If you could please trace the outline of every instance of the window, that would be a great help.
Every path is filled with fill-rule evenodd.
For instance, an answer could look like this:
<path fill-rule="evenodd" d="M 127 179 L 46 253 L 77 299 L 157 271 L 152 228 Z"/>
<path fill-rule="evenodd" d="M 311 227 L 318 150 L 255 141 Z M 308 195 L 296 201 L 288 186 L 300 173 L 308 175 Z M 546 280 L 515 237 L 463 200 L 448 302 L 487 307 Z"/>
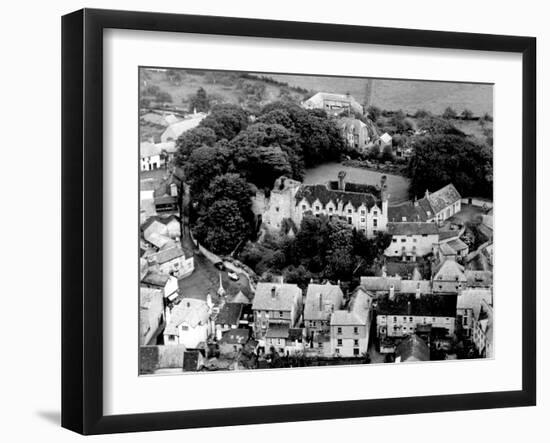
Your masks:
<path fill-rule="evenodd" d="M 429 235 L 425 234 L 422 234 L 422 237 L 426 237 Z"/>
<path fill-rule="evenodd" d="M 331 208 L 333 207 L 329 208 L 329 212 L 332 213 L 333 212 L 333 208 Z"/>
<path fill-rule="evenodd" d="M 359 354 L 359 350 L 358 348 L 354 348 L 353 350 L 353 354 L 354 356 L 358 356 Z"/>
<path fill-rule="evenodd" d="M 354 334 L 358 334 L 358 327 L 354 327 L 353 330 Z"/>
<path fill-rule="evenodd" d="M 395 239 L 394 237 L 392 240 L 393 243 L 396 243 L 397 241 L 396 237 Z"/>
<path fill-rule="evenodd" d="M 354 340 L 354 346 L 359 346 L 359 340 Z"/>
<path fill-rule="evenodd" d="M 340 327 L 337 328 L 337 333 L 340 334 L 342 334 L 342 328 Z"/>
<path fill-rule="evenodd" d="M 396 322 L 397 322 L 397 317 L 393 317 L 393 321 Z"/>
<path fill-rule="evenodd" d="M 365 215 L 365 210 L 361 210 L 361 215 Z"/>
<path fill-rule="evenodd" d="M 276 209 L 276 212 L 279 212 L 279 207 L 274 208 Z"/>
<path fill-rule="evenodd" d="M 402 242 L 406 242 L 406 238 L 402 238 L 401 241 Z"/>
<path fill-rule="evenodd" d="M 342 339 L 338 339 L 337 341 L 337 345 L 340 346 L 342 346 L 343 342 L 342 344 Z"/>
<path fill-rule="evenodd" d="M 316 212 L 317 211 L 321 210 L 320 209 L 320 208 L 317 204 L 315 207 Z"/>
<path fill-rule="evenodd" d="M 283 318 L 283 311 L 279 311 L 279 317 L 282 318 Z"/>
<path fill-rule="evenodd" d="M 373 214 L 373 216 L 376 216 L 374 217 L 378 216 L 378 212 L 376 211 L 374 211 Z"/>
<path fill-rule="evenodd" d="M 413 242 L 416 243 L 417 242 L 417 238 L 413 238 Z"/>
<path fill-rule="evenodd" d="M 352 224 L 352 217 L 348 217 L 348 223 L 351 224 Z"/>
<path fill-rule="evenodd" d="M 363 223 L 365 222 L 365 218 L 363 216 L 361 219 L 362 224 Z"/>
<path fill-rule="evenodd" d="M 306 211 L 304 210 L 306 210 L 306 205 L 302 205 L 302 210 Z"/>
<path fill-rule="evenodd" d="M 336 354 L 340 354 L 340 349 L 338 348 L 336 348 L 335 351 Z"/>
<path fill-rule="evenodd" d="M 373 219 L 373 226 L 375 227 L 379 226 L 377 224 L 377 219 Z"/>
<path fill-rule="evenodd" d="M 409 317 L 409 321 L 412 322 L 413 322 L 413 317 Z"/>
<path fill-rule="evenodd" d="M 407 321 L 407 317 L 403 317 L 403 321 L 407 322 L 405 321 Z"/>
<path fill-rule="evenodd" d="M 352 213 L 352 209 L 348 209 L 348 214 L 351 214 Z"/>
<path fill-rule="evenodd" d="M 373 235 L 376 235 L 378 232 L 375 228 L 373 231 Z"/>

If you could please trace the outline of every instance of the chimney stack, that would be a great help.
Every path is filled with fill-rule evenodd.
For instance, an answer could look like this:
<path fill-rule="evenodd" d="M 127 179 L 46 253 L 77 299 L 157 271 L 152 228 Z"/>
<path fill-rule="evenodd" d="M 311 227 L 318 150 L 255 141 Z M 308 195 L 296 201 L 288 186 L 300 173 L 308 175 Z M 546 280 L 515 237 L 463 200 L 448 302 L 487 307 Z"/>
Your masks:
<path fill-rule="evenodd" d="M 421 298 L 420 286 L 420 282 L 418 282 L 416 286 L 416 291 L 415 296 L 417 300 Z"/>
<path fill-rule="evenodd" d="M 319 311 L 322 311 L 323 309 L 323 300 L 321 292 L 319 295 Z"/>
<path fill-rule="evenodd" d="M 412 310 L 411 302 L 409 299 L 407 306 L 407 313 L 410 317 Z"/>
<path fill-rule="evenodd" d="M 429 192 L 427 188 L 425 192 L 425 197 L 428 198 L 429 196 Z"/>
<path fill-rule="evenodd" d="M 389 298 L 392 302 L 395 298 L 395 288 L 393 284 L 391 284 L 389 290 Z"/>
<path fill-rule="evenodd" d="M 414 206 L 417 207 L 418 207 L 418 201 L 416 195 L 414 198 Z"/>

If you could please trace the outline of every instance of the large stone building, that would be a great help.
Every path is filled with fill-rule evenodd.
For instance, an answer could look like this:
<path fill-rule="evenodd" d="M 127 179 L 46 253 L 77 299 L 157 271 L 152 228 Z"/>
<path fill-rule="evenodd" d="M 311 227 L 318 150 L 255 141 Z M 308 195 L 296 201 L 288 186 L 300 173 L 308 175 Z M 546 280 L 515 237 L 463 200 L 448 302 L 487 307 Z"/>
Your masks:
<path fill-rule="evenodd" d="M 322 184 L 305 185 L 300 182 L 283 177 L 277 179 L 269 197 L 260 190 L 253 200 L 253 211 L 261 220 L 268 230 L 277 231 L 281 229 L 285 219 L 290 219 L 298 227 L 305 215 L 312 215 L 316 216 L 325 215 L 343 220 L 364 233 L 369 237 L 374 237 L 379 231 L 385 231 L 388 218 L 388 199 L 386 177 L 382 176 L 380 185 L 376 186 L 347 182 L 345 179 L 346 173 L 342 170 L 338 175 L 338 180 Z"/>

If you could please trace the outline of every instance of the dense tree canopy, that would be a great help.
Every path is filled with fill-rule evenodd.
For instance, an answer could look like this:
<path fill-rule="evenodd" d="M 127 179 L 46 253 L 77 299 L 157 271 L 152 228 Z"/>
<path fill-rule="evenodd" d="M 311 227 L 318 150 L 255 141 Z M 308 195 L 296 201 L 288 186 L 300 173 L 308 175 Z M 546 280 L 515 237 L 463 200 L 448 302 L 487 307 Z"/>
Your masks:
<path fill-rule="evenodd" d="M 450 183 L 454 184 L 457 189 L 462 195 L 479 196 L 491 198 L 493 189 L 492 178 L 492 151 L 489 147 L 478 144 L 469 138 L 453 135 L 442 134 L 422 137 L 416 141 L 414 154 L 409 163 L 408 174 L 411 180 L 410 191 L 410 196 L 422 196 L 426 190 L 434 191 Z"/>
<path fill-rule="evenodd" d="M 195 201 L 199 201 L 204 191 L 208 189 L 212 180 L 217 176 L 227 172 L 229 164 L 230 152 L 228 148 L 224 146 L 217 145 L 212 147 L 208 146 L 203 146 L 196 149 L 191 153 L 188 160 L 185 165 L 186 180 L 191 189 L 191 194 Z"/>
<path fill-rule="evenodd" d="M 229 140 L 233 139 L 241 130 L 245 129 L 248 123 L 248 117 L 246 112 L 239 106 L 230 104 L 221 104 L 215 106 L 211 109 L 210 114 L 201 121 L 200 126 L 212 129 L 215 133 L 218 140 L 224 139 Z"/>
<path fill-rule="evenodd" d="M 176 162 L 179 166 L 183 165 L 193 150 L 202 146 L 213 146 L 216 141 L 216 133 L 210 128 L 200 126 L 184 132 L 177 140 L 176 143 L 177 149 L 175 158 Z"/>
<path fill-rule="evenodd" d="M 201 86 L 194 95 L 190 97 L 189 102 L 189 112 L 207 112 L 210 107 L 210 102 L 206 92 Z"/>

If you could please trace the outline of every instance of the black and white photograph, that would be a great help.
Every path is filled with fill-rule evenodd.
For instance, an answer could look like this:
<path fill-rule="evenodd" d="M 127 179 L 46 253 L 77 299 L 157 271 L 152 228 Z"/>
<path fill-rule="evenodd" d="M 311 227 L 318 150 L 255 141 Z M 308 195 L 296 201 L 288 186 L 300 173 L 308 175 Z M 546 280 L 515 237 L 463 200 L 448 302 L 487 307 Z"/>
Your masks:
<path fill-rule="evenodd" d="M 493 358 L 493 84 L 482 83 L 364 78 L 186 69 L 167 67 L 139 67 L 139 272 L 139 373 L 143 375 L 217 371 L 300 368 L 340 365 L 387 364 Z"/>

